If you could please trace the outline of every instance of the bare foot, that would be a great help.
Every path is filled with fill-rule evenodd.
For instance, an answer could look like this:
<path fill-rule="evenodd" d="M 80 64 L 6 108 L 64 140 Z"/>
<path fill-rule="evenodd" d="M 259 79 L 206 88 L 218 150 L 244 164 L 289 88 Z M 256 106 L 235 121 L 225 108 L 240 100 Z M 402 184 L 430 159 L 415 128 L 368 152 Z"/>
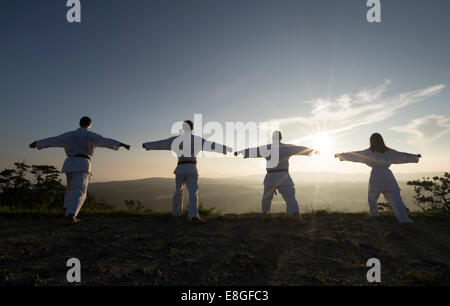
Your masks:
<path fill-rule="evenodd" d="M 81 219 L 77 219 L 74 215 L 69 215 L 67 221 L 68 219 L 68 223 L 71 224 L 75 224 L 81 222 Z"/>
<path fill-rule="evenodd" d="M 304 219 L 303 219 L 299 213 L 294 213 L 290 215 L 296 218 L 297 218 L 300 223 L 304 224 L 306 223 Z"/>
<path fill-rule="evenodd" d="M 199 224 L 207 222 L 199 217 L 193 217 L 195 218 L 191 218 L 191 222 L 195 224 Z"/>

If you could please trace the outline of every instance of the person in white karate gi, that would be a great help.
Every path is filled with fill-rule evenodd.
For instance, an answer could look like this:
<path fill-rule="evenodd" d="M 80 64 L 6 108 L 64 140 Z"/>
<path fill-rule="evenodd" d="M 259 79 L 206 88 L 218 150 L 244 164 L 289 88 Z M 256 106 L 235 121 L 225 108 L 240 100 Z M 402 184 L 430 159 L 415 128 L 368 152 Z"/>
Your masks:
<path fill-rule="evenodd" d="M 389 167 L 393 164 L 418 163 L 422 156 L 419 154 L 412 154 L 400 152 L 389 148 L 386 146 L 382 136 L 378 133 L 374 133 L 370 138 L 370 148 L 365 150 L 345 153 L 335 154 L 335 157 L 340 159 L 340 161 L 345 161 L 363 163 L 372 168 L 369 181 L 368 199 L 369 207 L 369 215 L 376 218 L 379 214 L 377 201 L 381 193 L 391 205 L 399 222 L 402 223 L 412 223 L 413 221 L 409 218 L 407 209 L 402 199 L 399 186 L 392 172 Z"/>
<path fill-rule="evenodd" d="M 225 154 L 234 150 L 232 148 L 213 142 L 208 141 L 198 136 L 192 134 L 194 126 L 192 121 L 188 120 L 183 122 L 183 133 L 178 136 L 174 136 L 163 140 L 143 143 L 143 148 L 147 150 L 172 150 L 177 154 L 178 160 L 177 166 L 174 171 L 176 187 L 173 197 L 172 206 L 173 216 L 181 216 L 183 208 L 183 187 L 185 184 L 189 192 L 189 197 L 188 218 L 195 223 L 203 223 L 205 221 L 199 217 L 198 208 L 198 191 L 199 187 L 198 180 L 197 155 L 202 151 L 207 151 Z"/>
<path fill-rule="evenodd" d="M 80 221 L 77 216 L 86 198 L 89 179 L 91 172 L 91 159 L 94 154 L 95 147 L 102 147 L 117 150 L 121 147 L 129 150 L 130 146 L 115 140 L 103 137 L 100 135 L 90 131 L 92 120 L 88 117 L 82 117 L 79 123 L 80 127 L 76 130 L 65 133 L 55 137 L 47 138 L 36 141 L 30 144 L 30 148 L 36 148 L 40 150 L 44 148 L 55 147 L 59 147 L 64 148 L 67 157 L 63 165 L 61 172 L 66 174 L 67 182 L 67 186 L 64 201 L 64 210 L 68 218 L 69 223 L 77 223 Z"/>
<path fill-rule="evenodd" d="M 295 188 L 294 183 L 289 173 L 289 160 L 291 156 L 299 155 L 312 156 L 314 153 L 319 155 L 319 151 L 306 147 L 283 143 L 281 142 L 282 138 L 282 135 L 280 131 L 274 131 L 272 135 L 272 143 L 267 145 L 256 148 L 250 148 L 236 152 L 235 151 L 235 156 L 241 155 L 245 158 L 259 158 L 263 157 L 267 159 L 266 175 L 263 183 L 264 187 L 264 191 L 262 199 L 262 211 L 264 215 L 270 212 L 273 197 L 277 190 L 279 191 L 286 203 L 286 214 L 295 216 L 301 219 L 299 211 L 299 206 L 295 196 Z M 278 155 L 278 161 L 272 166 L 269 165 L 269 161 L 274 155 Z M 269 154 L 269 152 L 273 152 L 274 149 L 279 154 Z"/>

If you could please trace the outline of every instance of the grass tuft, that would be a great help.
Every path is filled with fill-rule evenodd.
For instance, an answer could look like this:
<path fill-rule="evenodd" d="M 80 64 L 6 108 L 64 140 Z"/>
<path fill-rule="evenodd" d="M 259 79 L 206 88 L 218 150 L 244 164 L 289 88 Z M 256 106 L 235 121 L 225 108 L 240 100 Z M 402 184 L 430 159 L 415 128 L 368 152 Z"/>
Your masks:
<path fill-rule="evenodd" d="M 436 285 L 437 283 L 436 279 L 436 275 L 435 273 L 421 270 L 413 270 L 404 274 L 405 279 L 412 281 L 414 284 L 423 285 L 428 285 L 426 286 L 432 285 Z"/>

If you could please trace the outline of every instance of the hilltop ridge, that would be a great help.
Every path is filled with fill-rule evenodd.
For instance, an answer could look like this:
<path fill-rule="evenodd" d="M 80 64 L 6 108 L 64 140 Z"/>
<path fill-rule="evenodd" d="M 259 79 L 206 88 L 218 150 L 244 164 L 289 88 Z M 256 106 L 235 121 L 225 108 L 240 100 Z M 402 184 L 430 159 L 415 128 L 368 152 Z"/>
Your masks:
<path fill-rule="evenodd" d="M 206 224 L 195 225 L 182 218 L 173 218 L 169 214 L 112 212 L 108 213 L 82 213 L 83 222 L 75 226 L 67 226 L 59 216 L 50 214 L 19 212 L 0 213 L 0 285 L 67 285 L 65 277 L 67 270 L 65 264 L 68 258 L 79 258 L 82 265 L 82 285 L 359 285 L 369 285 L 366 279 L 367 268 L 366 263 L 369 258 L 377 258 L 381 261 L 382 285 L 450 285 L 450 260 L 448 256 L 450 243 L 450 224 L 448 214 L 413 214 L 414 224 L 410 226 L 399 226 L 393 216 L 385 216 L 375 219 L 368 218 L 366 214 L 345 214 L 320 211 L 313 214 L 304 214 L 306 224 L 301 224 L 295 219 L 281 215 L 275 215 L 265 218 L 258 214 L 210 216 Z"/>

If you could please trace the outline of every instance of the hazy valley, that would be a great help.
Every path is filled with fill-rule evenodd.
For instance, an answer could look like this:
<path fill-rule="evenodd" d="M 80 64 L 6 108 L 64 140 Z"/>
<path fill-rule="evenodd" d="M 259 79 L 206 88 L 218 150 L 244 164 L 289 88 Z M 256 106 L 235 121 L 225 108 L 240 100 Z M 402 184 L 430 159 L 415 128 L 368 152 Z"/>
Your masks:
<path fill-rule="evenodd" d="M 367 193 L 369 174 L 310 173 L 300 172 L 295 172 L 291 174 L 296 184 L 297 199 L 302 210 L 307 211 L 325 209 L 342 212 L 359 212 L 367 210 Z M 200 178 L 199 203 L 206 208 L 213 208 L 222 213 L 247 213 L 260 211 L 260 204 L 263 188 L 262 184 L 263 175 L 224 179 Z M 97 183 L 89 184 L 89 191 L 97 197 L 116 207 L 124 207 L 124 200 L 138 200 L 144 205 L 144 209 L 150 209 L 154 211 L 171 211 L 171 199 L 175 187 L 173 178 L 150 178 L 138 180 Z M 439 175 L 441 173 L 414 173 L 396 175 L 402 190 L 402 196 L 409 209 L 414 210 L 418 209 L 414 202 L 413 187 L 405 185 L 408 180 L 417 179 L 427 176 Z M 276 195 L 274 199 L 272 208 L 273 212 L 282 212 L 286 209 L 281 195 Z M 187 190 L 185 189 L 184 201 L 187 205 Z M 384 202 L 382 195 L 379 202 Z"/>

